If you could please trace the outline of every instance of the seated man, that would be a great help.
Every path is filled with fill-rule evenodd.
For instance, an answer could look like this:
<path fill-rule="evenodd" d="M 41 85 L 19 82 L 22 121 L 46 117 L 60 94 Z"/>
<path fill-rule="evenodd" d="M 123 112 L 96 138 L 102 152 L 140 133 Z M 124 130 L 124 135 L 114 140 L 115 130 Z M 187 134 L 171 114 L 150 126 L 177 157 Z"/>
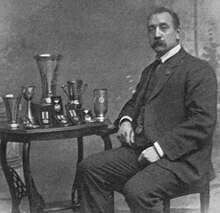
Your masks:
<path fill-rule="evenodd" d="M 119 127 L 118 138 L 122 145 L 117 148 L 92 155 L 82 161 L 78 167 L 79 192 L 81 193 L 81 213 L 114 213 L 114 207 L 113 191 L 118 191 L 123 194 L 132 213 L 163 213 L 163 200 L 170 196 L 174 196 L 192 185 L 202 186 L 213 178 L 213 169 L 211 161 L 212 137 L 216 122 L 217 88 L 216 75 L 207 62 L 194 57 L 187 53 L 180 44 L 180 25 L 178 15 L 168 8 L 160 8 L 149 15 L 147 22 L 149 42 L 156 55 L 157 60 L 146 68 L 142 73 L 141 78 L 131 99 L 125 104 L 114 124 Z"/>

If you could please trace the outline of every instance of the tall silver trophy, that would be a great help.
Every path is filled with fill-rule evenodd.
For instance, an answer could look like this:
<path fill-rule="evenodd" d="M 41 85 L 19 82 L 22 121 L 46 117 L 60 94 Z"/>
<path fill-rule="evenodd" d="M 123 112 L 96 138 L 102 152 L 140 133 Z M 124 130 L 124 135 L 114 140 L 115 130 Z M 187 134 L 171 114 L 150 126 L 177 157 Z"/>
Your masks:
<path fill-rule="evenodd" d="M 62 56 L 58 54 L 40 54 L 33 57 L 36 59 L 40 74 L 41 78 L 42 88 L 42 96 L 40 102 L 42 104 L 50 104 L 51 102 L 51 97 L 55 96 L 56 94 L 56 88 L 58 72 L 59 67 L 59 63 L 62 58 Z"/>
<path fill-rule="evenodd" d="M 13 129 L 15 129 L 19 128 L 18 116 L 20 103 L 22 97 L 21 95 L 17 96 L 16 96 L 12 94 L 8 94 L 2 97 L 2 98 L 4 102 L 6 110 L 7 118 L 8 122 L 8 126 Z"/>
<path fill-rule="evenodd" d="M 52 107 L 52 97 L 56 97 L 56 90 L 58 73 L 59 69 L 60 61 L 62 58 L 62 56 L 58 54 L 42 54 L 34 56 L 34 57 L 37 63 L 39 70 L 41 78 L 42 90 L 42 95 L 39 104 L 34 104 L 35 111 L 37 111 L 39 123 L 42 127 L 52 127 L 54 124 L 53 114 Z"/>

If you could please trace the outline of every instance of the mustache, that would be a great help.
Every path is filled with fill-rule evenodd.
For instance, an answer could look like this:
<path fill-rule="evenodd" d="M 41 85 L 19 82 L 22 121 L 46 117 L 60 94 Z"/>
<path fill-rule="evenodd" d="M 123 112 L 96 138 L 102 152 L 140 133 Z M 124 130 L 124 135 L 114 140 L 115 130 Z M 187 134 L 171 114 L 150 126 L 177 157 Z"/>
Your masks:
<path fill-rule="evenodd" d="M 165 42 L 160 40 L 156 40 L 153 44 L 152 47 L 154 48 L 162 46 L 162 47 L 166 47 L 166 43 Z"/>

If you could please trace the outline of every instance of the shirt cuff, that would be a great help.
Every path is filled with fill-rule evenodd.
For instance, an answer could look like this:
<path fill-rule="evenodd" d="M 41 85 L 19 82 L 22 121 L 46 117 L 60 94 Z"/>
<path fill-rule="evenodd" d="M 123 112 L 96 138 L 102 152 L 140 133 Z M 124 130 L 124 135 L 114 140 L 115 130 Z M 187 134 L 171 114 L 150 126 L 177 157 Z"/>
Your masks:
<path fill-rule="evenodd" d="M 164 156 L 164 153 L 161 147 L 158 142 L 154 142 L 154 146 L 156 150 L 161 158 Z"/>
<path fill-rule="evenodd" d="M 120 119 L 119 124 L 119 128 L 123 120 L 127 120 L 131 122 L 132 122 L 132 118 L 129 116 L 124 116 Z"/>

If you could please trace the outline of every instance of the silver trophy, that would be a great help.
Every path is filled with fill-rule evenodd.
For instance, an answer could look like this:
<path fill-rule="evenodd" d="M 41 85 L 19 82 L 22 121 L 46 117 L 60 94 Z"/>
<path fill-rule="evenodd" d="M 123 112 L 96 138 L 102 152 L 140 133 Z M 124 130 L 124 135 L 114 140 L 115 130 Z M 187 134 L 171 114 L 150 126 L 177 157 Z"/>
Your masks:
<path fill-rule="evenodd" d="M 67 83 L 63 85 L 62 86 L 63 91 L 64 91 L 68 98 L 70 104 L 71 104 L 75 105 L 76 109 L 81 109 L 82 105 L 82 96 L 85 91 L 87 87 L 87 84 L 84 83 L 83 80 L 77 79 L 78 80 L 68 81 L 67 82 Z"/>
<path fill-rule="evenodd" d="M 58 70 L 59 66 L 59 62 L 62 58 L 62 56 L 58 54 L 40 54 L 33 57 L 36 59 L 40 74 L 41 78 L 42 88 L 42 96 L 40 102 L 40 104 L 51 104 L 51 97 L 55 96 L 56 94 L 56 87 Z"/>
<path fill-rule="evenodd" d="M 17 96 L 15 96 L 12 94 L 8 94 L 2 97 L 2 98 L 4 102 L 6 110 L 7 118 L 8 122 L 8 126 L 13 129 L 17 129 L 19 126 L 18 118 L 19 108 L 20 102 L 22 97 L 21 95 Z"/>
<path fill-rule="evenodd" d="M 95 119 L 100 122 L 101 122 L 105 121 L 106 117 L 106 114 L 108 110 L 108 96 L 107 89 L 94 89 L 93 94 L 94 107 Z"/>
<path fill-rule="evenodd" d="M 82 107 L 82 96 L 85 91 L 87 87 L 87 84 L 85 84 L 84 85 L 83 80 L 77 79 L 78 80 L 71 81 L 67 81 L 67 83 L 63 85 L 62 86 L 63 91 L 64 91 L 68 98 L 68 102 L 65 106 L 68 118 L 72 123 L 74 125 L 79 124 L 84 122 L 84 111 Z"/>
<path fill-rule="evenodd" d="M 31 107 L 31 101 L 33 98 L 34 93 L 35 89 L 35 86 L 22 86 L 21 91 L 24 98 L 27 102 L 26 112 L 26 116 L 24 120 L 23 121 L 23 122 L 26 127 L 35 128 L 39 126 L 37 124 L 36 126 L 36 121 L 33 115 Z"/>

